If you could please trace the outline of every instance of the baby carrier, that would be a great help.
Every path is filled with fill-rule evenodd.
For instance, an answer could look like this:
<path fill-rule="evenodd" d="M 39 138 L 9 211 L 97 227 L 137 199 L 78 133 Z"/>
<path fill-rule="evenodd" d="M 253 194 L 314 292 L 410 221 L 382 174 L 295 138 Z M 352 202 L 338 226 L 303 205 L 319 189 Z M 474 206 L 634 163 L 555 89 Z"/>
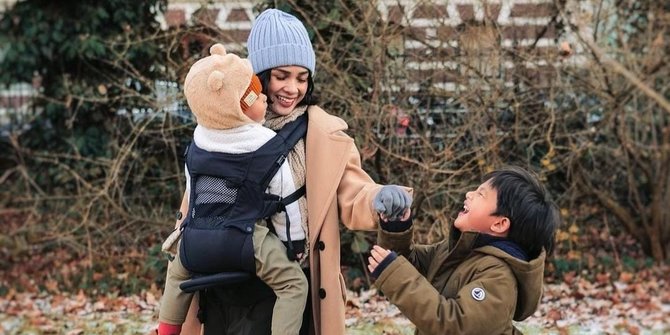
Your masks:
<path fill-rule="evenodd" d="M 295 201 L 305 194 L 304 186 L 283 199 L 279 196 L 266 193 L 269 183 L 284 162 L 288 153 L 307 132 L 307 115 L 305 114 L 287 124 L 270 140 L 254 152 L 237 154 L 204 151 L 191 142 L 186 154 L 186 163 L 191 181 L 188 213 L 181 225 L 182 233 L 180 248 L 180 259 L 184 267 L 191 273 L 192 279 L 181 284 L 182 291 L 191 292 L 212 286 L 235 283 L 247 280 L 255 273 L 255 261 L 252 235 L 255 223 L 274 214 L 285 210 L 285 206 Z M 286 213 L 287 252 L 290 259 L 295 259 L 289 231 L 290 223 Z"/>

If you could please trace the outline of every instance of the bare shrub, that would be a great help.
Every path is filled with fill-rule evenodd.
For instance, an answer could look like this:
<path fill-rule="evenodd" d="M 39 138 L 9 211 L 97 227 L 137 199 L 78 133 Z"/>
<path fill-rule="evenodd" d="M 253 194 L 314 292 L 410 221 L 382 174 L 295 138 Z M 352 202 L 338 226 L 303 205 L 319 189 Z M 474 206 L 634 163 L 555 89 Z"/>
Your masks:
<path fill-rule="evenodd" d="M 378 3 L 346 1 L 310 2 L 290 0 L 272 3 L 293 10 L 312 30 L 318 55 L 317 86 L 326 109 L 345 118 L 362 152 L 365 167 L 379 182 L 412 185 L 415 189 L 415 210 L 423 232 L 418 239 L 429 241 L 444 237 L 446 226 L 462 204 L 465 191 L 477 183 L 484 173 L 503 164 L 517 164 L 534 171 L 548 183 L 568 222 L 581 203 L 595 198 L 595 205 L 613 214 L 621 226 L 638 240 L 649 255 L 659 261 L 667 258 L 670 223 L 666 204 L 670 203 L 667 90 L 668 8 L 652 2 L 561 2 L 544 6 L 548 24 L 530 30 L 498 23 L 485 3 L 483 18 L 464 20 L 456 26 L 441 1 L 418 1 L 413 3 L 386 1 L 390 12 L 381 14 Z M 433 18 L 429 27 L 415 17 Z M 591 33 L 586 39 L 583 30 Z"/>
<path fill-rule="evenodd" d="M 461 208 L 465 192 L 480 182 L 481 175 L 504 164 L 516 164 L 534 171 L 549 185 L 567 223 L 558 239 L 586 229 L 582 213 L 591 204 L 615 227 L 624 229 L 638 240 L 648 255 L 659 261 L 668 259 L 670 235 L 670 109 L 668 102 L 668 45 L 670 24 L 668 4 L 650 1 L 623 2 L 571 1 L 543 4 L 547 23 L 530 31 L 496 21 L 495 6 L 484 5 L 485 15 L 455 22 L 441 1 L 416 1 L 412 7 L 396 7 L 388 0 L 385 14 L 379 2 L 271 0 L 271 4 L 299 15 L 313 36 L 318 59 L 315 79 L 322 107 L 346 120 L 361 152 L 365 169 L 379 182 L 409 185 L 415 188 L 414 212 L 422 243 L 444 238 L 453 216 Z M 11 80 L 42 83 L 28 112 L 30 129 L 13 128 L 1 143 L 0 199 L 3 235 L 15 238 L 0 238 L 0 249 L 10 258 L 63 248 L 93 264 L 143 246 L 156 245 L 173 226 L 172 212 L 178 207 L 184 186 L 182 154 L 193 126 L 178 85 L 194 60 L 205 54 L 211 42 L 235 40 L 217 27 L 205 8 L 196 15 L 198 25 L 145 34 L 127 33 L 97 41 L 109 51 L 59 69 L 55 78 L 31 71 Z M 140 66 L 128 60 L 137 44 L 155 44 L 152 66 Z"/>

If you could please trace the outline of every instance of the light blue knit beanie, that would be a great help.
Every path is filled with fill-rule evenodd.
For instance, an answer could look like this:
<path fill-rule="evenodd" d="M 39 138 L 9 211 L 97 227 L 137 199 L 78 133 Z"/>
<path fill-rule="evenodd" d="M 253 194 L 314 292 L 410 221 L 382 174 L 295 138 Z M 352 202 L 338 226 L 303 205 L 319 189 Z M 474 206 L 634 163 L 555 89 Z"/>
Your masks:
<path fill-rule="evenodd" d="M 306 29 L 302 23 L 295 16 L 276 9 L 267 9 L 256 18 L 247 41 L 248 57 L 256 74 L 276 67 L 296 65 L 307 68 L 313 76 L 315 72 L 315 54 Z"/>

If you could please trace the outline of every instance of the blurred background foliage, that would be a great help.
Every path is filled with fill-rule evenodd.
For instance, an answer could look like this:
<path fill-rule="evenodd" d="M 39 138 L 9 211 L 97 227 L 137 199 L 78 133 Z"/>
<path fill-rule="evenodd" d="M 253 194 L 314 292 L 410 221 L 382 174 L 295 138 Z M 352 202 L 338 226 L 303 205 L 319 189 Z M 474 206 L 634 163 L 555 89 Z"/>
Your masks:
<path fill-rule="evenodd" d="M 293 13 L 306 23 L 317 53 L 316 91 L 324 109 L 345 119 L 362 155 L 364 167 L 377 182 L 413 186 L 418 242 L 433 242 L 446 237 L 447 227 L 461 206 L 465 192 L 480 182 L 482 175 L 504 164 L 520 165 L 537 173 L 548 186 L 565 220 L 557 236 L 557 247 L 546 271 L 550 281 L 569 273 L 618 273 L 669 261 L 670 251 L 670 152 L 669 63 L 670 5 L 658 1 L 602 2 L 596 14 L 586 15 L 574 1 L 556 2 L 549 27 L 557 31 L 555 41 L 570 41 L 566 48 L 541 48 L 536 45 L 502 45 L 504 31 L 492 20 L 468 21 L 446 32 L 459 43 L 447 43 L 443 35 L 430 38 L 405 25 L 406 20 L 383 20 L 375 2 L 286 0 L 261 2 L 256 12 L 270 5 Z M 100 291 L 117 284 L 129 292 L 153 283 L 162 283 L 166 262 L 158 246 L 171 230 L 184 187 L 182 154 L 194 126 L 179 87 L 189 66 L 214 42 L 226 39 L 202 10 L 202 21 L 192 26 L 162 29 L 155 16 L 166 9 L 166 1 L 61 1 L 25 0 L 6 11 L 0 20 L 0 85 L 30 84 L 33 90 L 28 114 L 3 128 L 0 140 L 0 230 L 0 260 L 3 270 L 1 291 L 16 287 L 60 290 L 81 288 Z M 358 287 L 365 286 L 364 256 L 376 235 L 342 230 L 343 267 Z M 405 47 L 407 38 L 426 46 L 422 54 L 413 54 Z M 414 61 L 434 59 L 441 57 L 432 69 L 410 67 Z M 548 33 L 537 31 L 537 40 Z M 454 85 L 445 88 L 445 77 Z"/>

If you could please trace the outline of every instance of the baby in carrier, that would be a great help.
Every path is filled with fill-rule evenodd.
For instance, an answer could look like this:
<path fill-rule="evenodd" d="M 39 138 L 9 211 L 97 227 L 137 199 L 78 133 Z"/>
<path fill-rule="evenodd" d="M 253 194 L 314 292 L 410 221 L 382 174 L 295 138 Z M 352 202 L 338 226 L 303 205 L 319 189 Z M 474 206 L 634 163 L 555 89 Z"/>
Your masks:
<path fill-rule="evenodd" d="M 254 273 L 272 289 L 277 297 L 273 312 L 272 334 L 298 334 L 307 297 L 308 282 L 294 256 L 303 251 L 305 234 L 300 224 L 301 220 L 297 199 L 304 194 L 304 189 L 296 190 L 289 166 L 280 152 L 289 150 L 292 145 L 287 138 L 304 136 L 299 130 L 287 135 L 283 130 L 278 134 L 262 126 L 267 106 L 265 95 L 261 93 L 261 83 L 254 73 L 248 60 L 226 52 L 222 44 L 216 44 L 210 48 L 210 55 L 196 62 L 185 77 L 184 90 L 188 104 L 197 121 L 192 143 L 186 154 L 186 174 L 189 211 L 182 225 L 164 242 L 163 249 L 175 255 L 168 265 L 167 277 L 159 314 L 158 335 L 179 334 L 193 295 L 192 291 L 185 292 L 183 285 L 193 278 L 215 277 L 218 272 Z M 264 218 L 269 216 L 273 227 L 269 229 Z"/>

